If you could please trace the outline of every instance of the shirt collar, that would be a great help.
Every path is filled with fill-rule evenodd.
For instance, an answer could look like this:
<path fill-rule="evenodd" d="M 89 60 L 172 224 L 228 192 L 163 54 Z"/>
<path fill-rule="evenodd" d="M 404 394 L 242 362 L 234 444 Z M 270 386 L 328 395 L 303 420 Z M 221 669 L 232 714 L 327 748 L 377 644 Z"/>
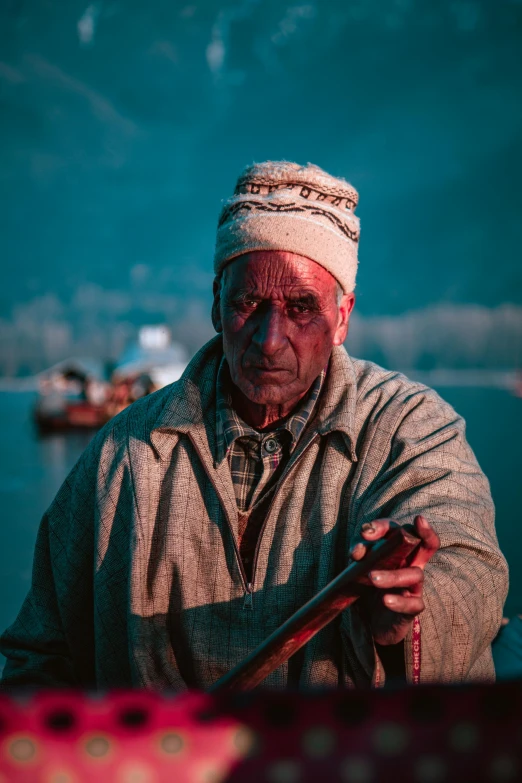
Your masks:
<path fill-rule="evenodd" d="M 233 408 L 232 404 L 230 371 L 225 356 L 223 356 L 218 370 L 216 382 L 216 455 L 218 464 L 224 459 L 236 439 L 242 437 L 249 437 L 259 441 L 267 433 L 261 433 L 244 422 Z M 290 454 L 294 450 L 301 435 L 312 416 L 313 411 L 322 389 L 327 371 L 326 367 L 315 380 L 306 396 L 297 409 L 273 432 L 277 433 L 286 430 L 290 436 Z"/>

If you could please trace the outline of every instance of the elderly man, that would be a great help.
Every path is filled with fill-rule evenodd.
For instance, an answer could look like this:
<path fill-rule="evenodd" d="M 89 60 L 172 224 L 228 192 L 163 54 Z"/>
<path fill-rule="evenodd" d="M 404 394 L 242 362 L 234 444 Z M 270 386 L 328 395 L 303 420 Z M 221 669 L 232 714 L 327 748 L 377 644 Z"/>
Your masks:
<path fill-rule="evenodd" d="M 373 571 L 371 596 L 345 612 L 265 680 L 270 687 L 382 685 L 391 671 L 401 671 L 409 682 L 487 680 L 494 678 L 490 644 L 499 627 L 507 588 L 506 563 L 498 548 L 488 483 L 466 441 L 464 422 L 435 392 L 398 374 L 348 356 L 343 346 L 353 306 L 359 226 L 354 212 L 358 194 L 346 181 L 333 178 L 316 166 L 269 162 L 246 169 L 222 212 L 217 233 L 213 319 L 218 336 L 200 350 L 178 382 L 130 406 L 99 433 L 68 477 L 42 521 L 36 545 L 32 586 L 15 624 L 3 635 L 1 649 L 8 659 L 3 685 L 186 688 L 211 686 L 354 559 L 364 558 L 368 542 L 380 539 L 393 524 L 414 523 L 422 542 L 412 565 L 393 571 Z"/>

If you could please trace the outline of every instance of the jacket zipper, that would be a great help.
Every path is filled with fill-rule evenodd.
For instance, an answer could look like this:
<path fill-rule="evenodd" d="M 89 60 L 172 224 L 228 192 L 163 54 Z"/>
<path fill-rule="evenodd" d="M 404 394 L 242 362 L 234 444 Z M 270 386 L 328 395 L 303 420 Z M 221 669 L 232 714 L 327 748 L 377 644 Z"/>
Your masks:
<path fill-rule="evenodd" d="M 252 567 L 252 581 L 250 584 L 251 591 L 253 594 L 258 559 L 261 541 L 275 501 L 275 497 L 285 484 L 290 474 L 312 444 L 317 439 L 318 435 L 317 433 L 305 447 L 293 463 L 282 477 L 279 485 L 274 493 L 267 512 L 259 533 L 254 553 L 254 557 Z"/>
<path fill-rule="evenodd" d="M 317 438 L 319 434 L 316 434 L 305 447 L 301 453 L 283 476 L 280 484 L 273 496 L 266 515 L 259 533 L 255 549 L 252 570 L 252 581 L 248 583 L 246 573 L 244 569 L 236 539 L 234 528 L 227 510 L 223 505 L 225 515 L 231 535 L 242 582 L 245 591 L 245 595 L 243 605 L 243 609 L 253 610 L 253 597 L 256 571 L 261 540 L 263 535 L 277 494 L 286 482 L 290 474 L 302 458 L 308 449 Z M 215 490 L 219 498 L 220 495 L 218 488 L 210 471 L 208 470 L 202 455 L 195 441 L 189 434 L 190 441 L 194 447 Z"/>
<path fill-rule="evenodd" d="M 249 582 L 246 587 L 247 587 L 247 591 L 246 591 L 243 605 L 243 609 L 253 610 L 253 585 Z"/>
<path fill-rule="evenodd" d="M 236 556 L 236 560 L 239 567 L 240 575 L 245 594 L 245 599 L 243 608 L 253 608 L 253 601 L 252 599 L 253 587 L 252 583 L 248 582 L 246 573 L 244 569 L 236 539 L 233 525 L 227 510 L 223 504 L 221 504 L 224 510 L 227 523 L 230 532 Z M 196 443 L 189 433 L 189 438 L 197 453 L 208 477 L 212 484 L 219 499 L 220 494 L 210 470 L 208 470 L 202 455 Z"/>

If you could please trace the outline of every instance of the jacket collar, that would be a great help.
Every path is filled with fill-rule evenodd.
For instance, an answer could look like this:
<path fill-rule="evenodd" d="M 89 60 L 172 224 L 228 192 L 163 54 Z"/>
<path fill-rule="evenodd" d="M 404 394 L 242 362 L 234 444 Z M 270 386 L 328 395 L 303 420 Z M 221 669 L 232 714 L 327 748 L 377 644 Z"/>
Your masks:
<path fill-rule="evenodd" d="M 216 380 L 223 353 L 221 336 L 217 335 L 194 356 L 180 379 L 168 388 L 164 405 L 154 423 L 150 435 L 152 444 L 162 459 L 168 459 L 180 434 L 195 430 L 205 430 L 211 451 L 215 454 L 215 420 Z M 313 428 L 322 435 L 338 430 L 344 434 L 348 442 L 352 461 L 356 461 L 355 446 L 355 413 L 357 389 L 354 365 L 343 346 L 333 348 L 328 371 L 314 420 Z"/>

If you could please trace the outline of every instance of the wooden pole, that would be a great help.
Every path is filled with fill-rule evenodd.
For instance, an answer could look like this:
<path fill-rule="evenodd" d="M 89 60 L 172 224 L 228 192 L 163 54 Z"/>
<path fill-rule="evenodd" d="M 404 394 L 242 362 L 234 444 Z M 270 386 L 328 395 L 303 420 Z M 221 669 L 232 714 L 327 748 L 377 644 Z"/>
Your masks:
<path fill-rule="evenodd" d="M 233 690 L 247 691 L 254 688 L 305 644 L 319 631 L 359 598 L 366 586 L 371 584 L 368 574 L 373 568 L 390 570 L 404 566 L 420 541 L 411 525 L 391 529 L 385 537 L 368 546 L 368 550 L 362 560 L 354 561 L 314 597 L 298 610 L 240 663 L 210 687 L 212 693 Z"/>

